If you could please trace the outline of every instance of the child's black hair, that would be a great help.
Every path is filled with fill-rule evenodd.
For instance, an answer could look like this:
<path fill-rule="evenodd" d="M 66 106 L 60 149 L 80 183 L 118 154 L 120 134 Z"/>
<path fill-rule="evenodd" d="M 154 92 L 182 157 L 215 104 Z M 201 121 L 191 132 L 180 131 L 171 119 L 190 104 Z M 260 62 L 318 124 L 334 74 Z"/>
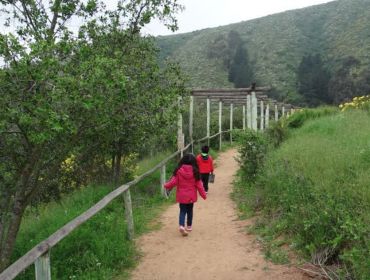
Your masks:
<path fill-rule="evenodd" d="M 196 180 L 197 181 L 198 181 L 202 178 L 201 177 L 197 161 L 193 153 L 188 153 L 184 155 L 180 161 L 176 169 L 174 170 L 173 175 L 176 176 L 178 170 L 184 165 L 191 165 L 193 168 L 193 173 Z"/>
<path fill-rule="evenodd" d="M 207 153 L 208 155 L 209 151 L 209 146 L 205 145 L 201 148 L 202 153 Z"/>

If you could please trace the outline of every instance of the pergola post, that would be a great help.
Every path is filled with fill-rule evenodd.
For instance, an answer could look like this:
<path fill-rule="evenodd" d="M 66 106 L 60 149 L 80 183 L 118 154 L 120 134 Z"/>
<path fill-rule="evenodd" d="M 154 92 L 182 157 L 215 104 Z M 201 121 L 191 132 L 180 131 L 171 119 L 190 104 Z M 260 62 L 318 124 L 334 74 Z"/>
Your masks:
<path fill-rule="evenodd" d="M 210 138 L 209 140 L 210 134 L 210 99 L 208 96 L 207 101 L 207 139 L 208 137 L 207 143 L 209 147 L 210 144 Z"/>
<path fill-rule="evenodd" d="M 251 112 L 252 114 L 252 128 L 253 130 L 257 130 L 257 101 L 256 94 L 257 93 L 253 92 L 251 94 L 251 102 L 252 108 Z"/>
<path fill-rule="evenodd" d="M 282 110 L 282 116 L 286 115 L 285 114 L 285 107 L 283 105 Z"/>
<path fill-rule="evenodd" d="M 243 111 L 243 130 L 247 129 L 246 128 L 246 106 L 244 105 L 242 105 Z"/>
<path fill-rule="evenodd" d="M 183 120 L 181 112 L 179 115 L 178 126 L 178 149 L 181 150 L 181 159 L 183 156 L 184 140 L 184 136 L 182 128 L 182 124 Z"/>
<path fill-rule="evenodd" d="M 263 131 L 264 129 L 264 104 L 262 99 L 260 102 L 260 130 Z"/>
<path fill-rule="evenodd" d="M 278 107 L 276 103 L 275 106 L 275 121 L 278 121 Z"/>
<path fill-rule="evenodd" d="M 219 104 L 219 150 L 221 150 L 222 146 L 222 101 L 220 101 Z"/>
<path fill-rule="evenodd" d="M 194 153 L 193 136 L 193 114 L 194 102 L 194 98 L 192 95 L 190 98 L 189 119 L 189 134 L 190 142 L 192 143 L 191 147 L 192 153 Z"/>
<path fill-rule="evenodd" d="M 265 127 L 267 128 L 269 125 L 269 120 L 270 114 L 269 114 L 270 112 L 269 111 L 270 109 L 268 101 L 266 105 L 265 121 Z"/>
<path fill-rule="evenodd" d="M 251 99 L 251 95 L 248 94 L 247 97 L 247 127 L 250 129 L 252 129 L 252 114 Z"/>
<path fill-rule="evenodd" d="M 230 106 L 230 145 L 232 145 L 232 138 L 233 122 L 233 103 L 231 103 Z"/>

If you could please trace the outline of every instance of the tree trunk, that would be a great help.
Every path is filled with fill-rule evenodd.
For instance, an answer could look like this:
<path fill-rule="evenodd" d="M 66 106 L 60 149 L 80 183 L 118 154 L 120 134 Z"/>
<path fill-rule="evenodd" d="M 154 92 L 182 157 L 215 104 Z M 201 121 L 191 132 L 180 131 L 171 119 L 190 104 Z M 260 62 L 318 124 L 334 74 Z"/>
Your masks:
<path fill-rule="evenodd" d="M 116 158 L 114 154 L 112 157 L 111 172 L 111 183 L 114 184 L 115 172 L 115 166 L 116 162 L 115 160 Z"/>
<path fill-rule="evenodd" d="M 1 247 L 0 256 L 0 273 L 6 269 L 9 264 L 14 247 L 16 239 L 21 223 L 24 212 L 26 208 L 25 200 L 17 194 L 15 198 L 15 205 L 13 206 L 11 218 L 9 222 L 9 227 L 6 233 L 5 240 Z"/>
<path fill-rule="evenodd" d="M 116 163 L 115 178 L 114 182 L 118 187 L 119 180 L 121 176 L 121 163 L 122 155 L 121 151 L 118 151 L 116 158 Z"/>
<path fill-rule="evenodd" d="M 6 192 L 8 193 L 4 196 L 3 201 L 1 207 L 2 214 L 0 224 L 0 248 L 3 248 L 4 241 L 5 235 L 5 231 L 6 225 L 10 202 L 11 194 L 10 192 Z"/>

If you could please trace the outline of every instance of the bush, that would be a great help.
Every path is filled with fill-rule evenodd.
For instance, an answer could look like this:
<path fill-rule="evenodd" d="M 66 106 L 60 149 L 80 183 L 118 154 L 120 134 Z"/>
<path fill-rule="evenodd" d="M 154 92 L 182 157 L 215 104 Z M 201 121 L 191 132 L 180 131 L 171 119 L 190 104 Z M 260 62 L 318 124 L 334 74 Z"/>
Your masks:
<path fill-rule="evenodd" d="M 307 120 L 320 118 L 325 116 L 332 115 L 340 113 L 339 109 L 335 107 L 324 106 L 316 109 L 303 109 L 295 111 L 292 115 L 286 117 L 285 122 L 286 120 L 287 126 L 287 127 L 295 129 L 301 127 Z"/>
<path fill-rule="evenodd" d="M 263 165 L 264 155 L 266 154 L 268 146 L 268 141 L 265 135 L 260 131 L 256 131 L 247 129 L 249 130 L 243 131 L 235 131 L 235 137 L 240 145 L 238 149 L 239 155 L 237 159 L 240 166 L 243 171 L 243 176 L 247 179 L 251 181 L 255 181 L 257 177 L 258 173 L 260 169 Z"/>

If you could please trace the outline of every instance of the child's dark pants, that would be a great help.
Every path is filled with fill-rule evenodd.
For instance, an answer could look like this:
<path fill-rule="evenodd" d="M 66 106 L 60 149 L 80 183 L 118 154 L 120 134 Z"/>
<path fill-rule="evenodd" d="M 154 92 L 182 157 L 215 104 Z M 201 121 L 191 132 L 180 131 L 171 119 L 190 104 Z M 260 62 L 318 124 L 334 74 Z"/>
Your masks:
<path fill-rule="evenodd" d="M 201 173 L 201 176 L 205 192 L 208 192 L 208 187 L 209 173 Z"/>
<path fill-rule="evenodd" d="M 194 203 L 186 204 L 179 203 L 180 208 L 179 223 L 180 226 L 185 226 L 185 217 L 187 214 L 187 226 L 192 226 L 193 214 L 193 209 Z"/>

